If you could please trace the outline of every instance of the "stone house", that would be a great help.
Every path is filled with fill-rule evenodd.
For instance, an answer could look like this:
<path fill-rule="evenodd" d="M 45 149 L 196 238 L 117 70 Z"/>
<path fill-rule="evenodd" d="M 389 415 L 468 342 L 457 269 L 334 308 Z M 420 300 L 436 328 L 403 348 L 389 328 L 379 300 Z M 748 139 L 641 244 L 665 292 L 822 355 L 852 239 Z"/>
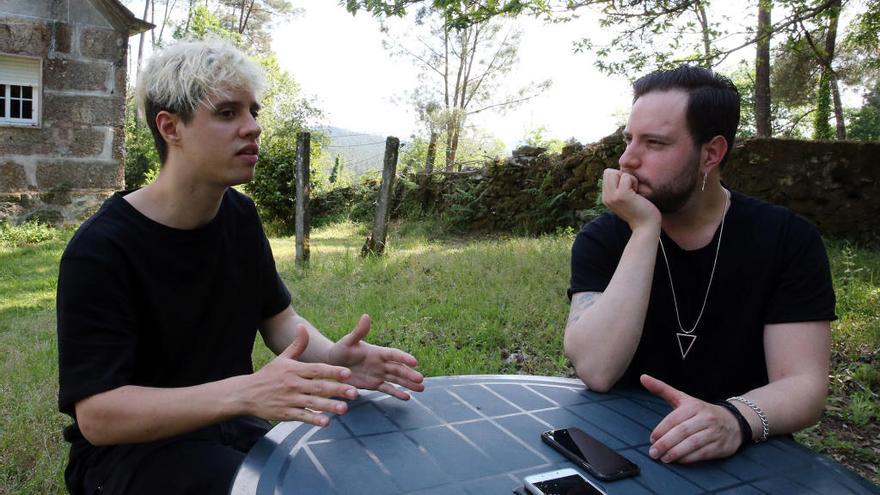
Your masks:
<path fill-rule="evenodd" d="M 52 223 L 73 222 L 92 212 L 108 194 L 124 187 L 124 119 L 128 41 L 130 36 L 152 29 L 152 25 L 137 18 L 117 0 L 0 0 L 0 220 L 18 223 L 27 220 L 39 220 Z"/>

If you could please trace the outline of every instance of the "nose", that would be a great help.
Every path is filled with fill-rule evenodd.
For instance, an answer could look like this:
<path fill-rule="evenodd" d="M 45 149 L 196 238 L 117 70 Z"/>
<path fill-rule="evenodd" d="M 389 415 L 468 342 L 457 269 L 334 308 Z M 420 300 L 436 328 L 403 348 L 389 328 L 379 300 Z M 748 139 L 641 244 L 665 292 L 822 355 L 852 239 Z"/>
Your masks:
<path fill-rule="evenodd" d="M 240 133 L 243 138 L 249 138 L 254 139 L 258 137 L 262 133 L 262 129 L 257 120 L 253 115 L 247 114 L 246 121 L 240 129 Z"/>
<path fill-rule="evenodd" d="M 640 161 L 636 148 L 633 142 L 629 142 L 618 161 L 622 171 L 630 171 L 639 167 Z"/>

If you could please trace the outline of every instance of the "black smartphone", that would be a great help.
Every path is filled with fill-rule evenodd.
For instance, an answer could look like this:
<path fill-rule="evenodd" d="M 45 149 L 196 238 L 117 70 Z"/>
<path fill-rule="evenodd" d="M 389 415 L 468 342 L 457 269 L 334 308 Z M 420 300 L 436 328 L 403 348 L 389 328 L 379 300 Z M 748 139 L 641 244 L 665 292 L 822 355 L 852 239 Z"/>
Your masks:
<path fill-rule="evenodd" d="M 543 441 L 552 447 L 599 479 L 609 481 L 637 475 L 640 471 L 638 466 L 580 429 L 573 427 L 543 432 L 541 436 Z"/>

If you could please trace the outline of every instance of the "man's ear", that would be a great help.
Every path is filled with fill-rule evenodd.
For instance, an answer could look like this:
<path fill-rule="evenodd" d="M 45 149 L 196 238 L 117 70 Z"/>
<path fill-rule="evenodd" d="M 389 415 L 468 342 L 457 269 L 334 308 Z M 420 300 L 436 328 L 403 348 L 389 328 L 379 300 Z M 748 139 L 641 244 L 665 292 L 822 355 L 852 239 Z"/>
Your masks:
<path fill-rule="evenodd" d="M 162 110 L 156 116 L 156 125 L 157 129 L 165 141 L 169 146 L 175 146 L 180 138 L 179 130 L 178 126 L 181 125 L 181 120 L 178 115 Z"/>
<path fill-rule="evenodd" d="M 701 168 L 703 172 L 708 174 L 718 167 L 728 150 L 728 144 L 726 138 L 720 135 L 716 135 L 709 142 L 702 145 L 702 159 Z"/>

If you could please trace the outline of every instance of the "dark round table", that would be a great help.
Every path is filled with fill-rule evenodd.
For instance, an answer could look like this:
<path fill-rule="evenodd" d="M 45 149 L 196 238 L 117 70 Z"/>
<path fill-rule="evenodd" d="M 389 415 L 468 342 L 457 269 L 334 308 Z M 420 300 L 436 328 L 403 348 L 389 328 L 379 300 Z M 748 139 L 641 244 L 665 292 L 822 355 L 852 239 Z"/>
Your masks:
<path fill-rule="evenodd" d="M 640 390 L 617 390 L 604 394 L 591 392 L 577 379 L 508 375 L 477 375 L 427 378 L 425 391 L 406 403 L 374 391 L 362 391 L 359 398 L 351 402 L 348 414 L 333 418 L 326 429 L 295 422 L 281 422 L 253 447 L 237 473 L 230 493 L 237 495 L 304 494 L 510 494 L 527 474 L 575 466 L 540 440 L 540 433 L 550 429 L 574 426 L 586 431 L 640 466 L 642 472 L 636 477 L 603 483 L 580 471 L 610 494 L 636 494 L 649 493 L 682 495 L 701 493 L 736 494 L 859 494 L 880 493 L 880 489 L 834 461 L 816 453 L 786 437 L 774 438 L 765 443 L 749 446 L 730 458 L 687 465 L 666 465 L 648 457 L 649 432 L 671 409 L 664 401 Z"/>

